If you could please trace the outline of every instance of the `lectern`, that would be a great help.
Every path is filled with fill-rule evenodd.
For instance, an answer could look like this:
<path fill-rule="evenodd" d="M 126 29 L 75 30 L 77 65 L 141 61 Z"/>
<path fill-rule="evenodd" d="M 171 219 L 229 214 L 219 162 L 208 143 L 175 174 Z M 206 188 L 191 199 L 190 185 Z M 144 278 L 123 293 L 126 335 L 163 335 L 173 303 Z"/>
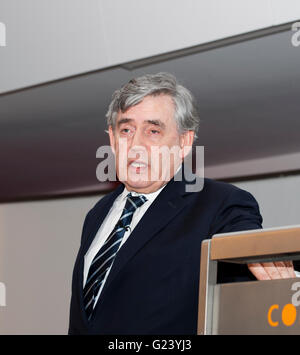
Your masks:
<path fill-rule="evenodd" d="M 217 283 L 217 267 L 219 262 L 239 263 L 262 262 L 285 260 L 300 260 L 300 225 L 285 227 L 264 229 L 214 235 L 211 239 L 202 241 L 201 253 L 198 319 L 198 334 L 300 334 L 300 278 L 295 278 L 276 280 L 236 282 L 228 283 Z"/>

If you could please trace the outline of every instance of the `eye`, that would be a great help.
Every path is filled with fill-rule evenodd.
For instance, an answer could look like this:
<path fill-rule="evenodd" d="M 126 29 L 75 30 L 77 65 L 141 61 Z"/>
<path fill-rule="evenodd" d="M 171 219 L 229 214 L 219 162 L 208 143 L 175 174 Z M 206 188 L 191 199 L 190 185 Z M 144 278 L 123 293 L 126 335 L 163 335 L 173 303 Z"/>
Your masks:
<path fill-rule="evenodd" d="M 131 133 L 131 129 L 129 128 L 124 128 L 120 129 L 120 134 L 125 135 L 130 135 Z"/>
<path fill-rule="evenodd" d="M 160 133 L 160 131 L 159 130 L 151 129 L 150 132 L 151 134 L 155 134 L 155 135 Z"/>

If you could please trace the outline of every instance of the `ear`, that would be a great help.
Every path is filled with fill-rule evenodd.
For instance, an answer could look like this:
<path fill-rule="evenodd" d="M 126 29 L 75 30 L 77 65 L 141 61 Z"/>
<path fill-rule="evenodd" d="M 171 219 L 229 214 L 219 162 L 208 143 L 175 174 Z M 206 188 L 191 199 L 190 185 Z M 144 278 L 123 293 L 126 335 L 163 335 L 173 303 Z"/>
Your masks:
<path fill-rule="evenodd" d="M 113 153 L 115 154 L 115 138 L 113 129 L 111 125 L 110 125 L 108 129 L 108 132 L 110 141 L 110 145 Z"/>
<path fill-rule="evenodd" d="M 184 132 L 180 137 L 180 145 L 182 152 L 182 158 L 185 158 L 190 152 L 191 151 L 194 139 L 194 131 L 189 130 L 189 131 Z"/>

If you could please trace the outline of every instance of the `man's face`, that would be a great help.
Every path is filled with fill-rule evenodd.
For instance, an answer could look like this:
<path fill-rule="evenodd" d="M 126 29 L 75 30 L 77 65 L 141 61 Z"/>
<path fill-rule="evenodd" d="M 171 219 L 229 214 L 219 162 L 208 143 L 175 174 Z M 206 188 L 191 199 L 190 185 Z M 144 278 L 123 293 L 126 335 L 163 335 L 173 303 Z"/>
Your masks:
<path fill-rule="evenodd" d="M 149 193 L 157 190 L 173 177 L 183 158 L 183 154 L 182 149 L 184 145 L 192 145 L 193 136 L 193 132 L 189 131 L 180 135 L 174 118 L 175 108 L 171 97 L 167 95 L 160 95 L 156 96 L 147 96 L 138 104 L 130 108 L 124 113 L 120 111 L 117 116 L 115 129 L 109 127 L 110 144 L 115 154 L 116 162 L 116 169 L 119 180 L 123 182 L 129 191 L 135 191 L 143 193 Z"/>

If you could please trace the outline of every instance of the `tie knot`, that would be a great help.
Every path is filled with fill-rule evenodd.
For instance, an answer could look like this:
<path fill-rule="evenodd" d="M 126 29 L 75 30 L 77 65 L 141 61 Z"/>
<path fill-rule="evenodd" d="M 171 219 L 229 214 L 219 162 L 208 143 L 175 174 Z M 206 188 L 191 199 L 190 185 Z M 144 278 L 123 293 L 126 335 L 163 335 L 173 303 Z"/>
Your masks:
<path fill-rule="evenodd" d="M 134 196 L 130 193 L 127 195 L 127 199 L 125 209 L 128 211 L 134 211 L 139 207 L 143 205 L 147 200 L 147 198 L 143 195 Z"/>

